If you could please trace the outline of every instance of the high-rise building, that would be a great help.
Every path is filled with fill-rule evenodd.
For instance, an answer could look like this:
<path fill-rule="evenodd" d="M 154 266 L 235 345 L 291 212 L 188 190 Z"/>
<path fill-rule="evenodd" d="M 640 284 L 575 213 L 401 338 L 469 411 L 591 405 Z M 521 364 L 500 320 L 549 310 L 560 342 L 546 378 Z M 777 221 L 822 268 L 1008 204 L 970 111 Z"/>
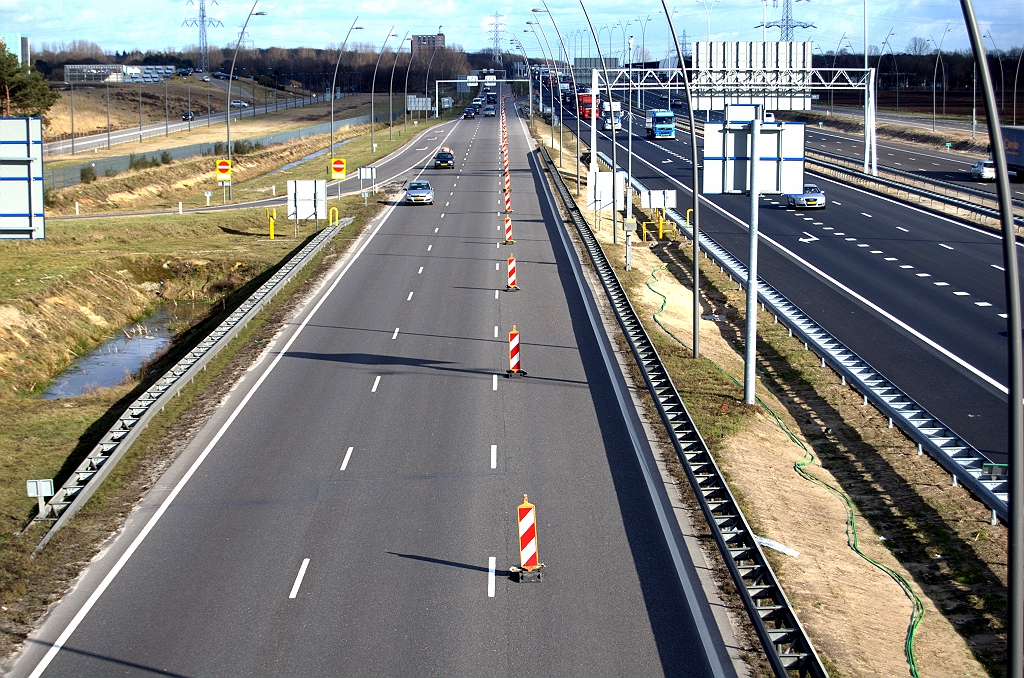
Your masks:
<path fill-rule="evenodd" d="M 30 42 L 29 37 L 18 33 L 0 33 L 0 42 L 3 42 L 8 52 L 18 57 L 19 61 L 22 65 L 31 65 Z"/>
<path fill-rule="evenodd" d="M 411 36 L 412 56 L 415 58 L 420 54 L 421 50 L 429 55 L 436 49 L 445 47 L 445 36 L 442 32 L 436 35 L 415 35 Z"/>

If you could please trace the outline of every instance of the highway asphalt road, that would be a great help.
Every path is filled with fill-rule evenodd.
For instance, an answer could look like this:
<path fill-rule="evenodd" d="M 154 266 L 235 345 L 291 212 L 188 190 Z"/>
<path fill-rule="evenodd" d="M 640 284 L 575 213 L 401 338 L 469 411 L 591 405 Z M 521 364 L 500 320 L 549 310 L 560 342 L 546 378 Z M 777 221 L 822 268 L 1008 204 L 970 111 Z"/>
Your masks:
<path fill-rule="evenodd" d="M 767 281 L 993 461 L 1005 461 L 1007 427 L 1005 393 L 1007 376 L 1005 308 L 1000 240 L 991 233 L 808 173 L 807 180 L 819 183 L 829 197 L 827 210 L 799 212 L 787 210 L 783 199 L 764 198 L 760 212 L 761 252 L 758 273 Z M 684 188 L 690 185 L 689 137 L 681 134 L 674 140 L 647 141 L 643 135 L 643 118 L 634 117 L 633 172 L 650 189 L 680 189 L 680 204 L 690 200 Z M 749 198 L 740 195 L 708 196 L 713 208 L 702 211 L 702 230 L 746 263 Z M 627 132 L 618 133 L 620 166 L 625 167 Z M 599 148 L 610 156 L 611 146 L 608 136 L 599 132 Z M 566 109 L 566 131 L 575 131 L 575 120 Z M 583 139 L 589 143 L 589 127 L 583 122 Z"/>
<path fill-rule="evenodd" d="M 712 626 L 709 660 L 698 632 L 706 627 L 707 599 L 687 599 L 647 489 L 615 386 L 622 378 L 609 371 L 577 283 L 553 213 L 527 157 L 525 127 L 509 115 L 515 246 L 502 245 L 497 117 L 452 123 L 434 145 L 451 145 L 460 164 L 455 171 L 423 171 L 436 190 L 435 206 L 398 206 L 376 221 L 339 270 L 234 391 L 75 589 L 52 613 L 21 655 L 11 675 L 225 675 L 710 675 L 725 653 Z M 526 492 L 537 507 L 540 560 L 547 565 L 542 583 L 521 584 L 510 581 L 507 568 L 518 563 L 515 508 Z M 522 333 L 524 379 L 508 379 L 507 333 L 514 324 Z M 520 292 L 506 292 L 505 257 L 516 254 Z M 51 661 L 42 673 L 38 662 L 48 651 Z M 728 664 L 719 675 L 735 675 Z"/>

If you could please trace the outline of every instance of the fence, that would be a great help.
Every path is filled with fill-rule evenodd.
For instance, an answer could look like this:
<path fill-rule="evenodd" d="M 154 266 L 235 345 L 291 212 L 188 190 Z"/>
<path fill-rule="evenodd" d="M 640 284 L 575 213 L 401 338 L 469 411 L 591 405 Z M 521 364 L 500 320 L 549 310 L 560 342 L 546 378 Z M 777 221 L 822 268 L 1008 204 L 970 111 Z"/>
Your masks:
<path fill-rule="evenodd" d="M 167 149 L 97 160 L 77 165 L 48 169 L 44 168 L 44 186 L 48 189 L 63 188 L 81 183 L 82 169 L 90 168 L 97 178 L 116 174 L 130 170 L 134 161 L 139 166 L 160 164 L 168 159 L 179 160 L 200 156 L 217 155 L 226 155 L 226 144 L 223 142 L 195 144 Z M 275 144 L 285 143 L 311 136 L 329 133 L 332 127 L 330 122 L 295 130 L 287 131 L 261 137 L 234 141 L 234 152 L 237 153 L 241 146 L 259 144 L 265 147 Z M 341 128 L 369 123 L 371 116 L 365 115 L 334 122 L 336 131 Z M 377 122 L 386 121 L 388 116 L 378 112 L 375 117 Z M 401 117 L 403 111 L 396 111 L 393 118 Z"/>

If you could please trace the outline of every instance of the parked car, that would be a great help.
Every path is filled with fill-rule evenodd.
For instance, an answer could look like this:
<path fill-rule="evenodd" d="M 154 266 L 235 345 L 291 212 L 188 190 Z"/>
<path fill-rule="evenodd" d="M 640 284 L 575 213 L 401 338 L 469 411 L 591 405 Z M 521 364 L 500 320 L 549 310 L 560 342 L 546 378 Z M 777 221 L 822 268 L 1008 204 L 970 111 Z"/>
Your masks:
<path fill-rule="evenodd" d="M 190 111 L 184 111 L 182 115 L 182 121 L 194 121 L 195 117 L 194 112 Z"/>
<path fill-rule="evenodd" d="M 245 108 L 249 107 L 249 103 L 239 100 L 232 100 L 230 103 L 231 107 L 236 108 Z"/>
<path fill-rule="evenodd" d="M 787 205 L 791 208 L 814 208 L 825 209 L 827 202 L 825 194 L 816 184 L 804 184 L 804 193 L 789 195 L 787 197 Z"/>
<path fill-rule="evenodd" d="M 972 166 L 971 173 L 972 180 L 979 181 L 994 181 L 996 177 L 994 162 L 991 160 L 984 160 L 978 162 Z"/>
<path fill-rule="evenodd" d="M 422 180 L 414 180 L 410 182 L 406 191 L 405 204 L 434 204 L 434 191 L 429 182 Z"/>

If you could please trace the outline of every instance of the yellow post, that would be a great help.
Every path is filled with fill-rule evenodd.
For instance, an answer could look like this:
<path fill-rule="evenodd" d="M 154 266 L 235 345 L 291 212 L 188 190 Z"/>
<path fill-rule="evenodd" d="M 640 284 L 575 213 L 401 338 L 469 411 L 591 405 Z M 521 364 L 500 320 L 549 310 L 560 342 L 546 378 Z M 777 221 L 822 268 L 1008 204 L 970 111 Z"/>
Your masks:
<path fill-rule="evenodd" d="M 329 211 L 329 226 L 334 226 L 340 223 L 339 213 L 337 207 L 331 207 Z"/>
<path fill-rule="evenodd" d="M 691 223 L 690 218 L 691 213 L 693 212 L 693 208 L 689 208 L 686 212 L 686 223 L 687 227 L 689 227 Z"/>
<path fill-rule="evenodd" d="M 273 240 L 275 236 L 274 231 L 276 216 L 276 208 L 266 208 L 266 214 L 268 219 L 269 225 L 269 239 Z"/>

